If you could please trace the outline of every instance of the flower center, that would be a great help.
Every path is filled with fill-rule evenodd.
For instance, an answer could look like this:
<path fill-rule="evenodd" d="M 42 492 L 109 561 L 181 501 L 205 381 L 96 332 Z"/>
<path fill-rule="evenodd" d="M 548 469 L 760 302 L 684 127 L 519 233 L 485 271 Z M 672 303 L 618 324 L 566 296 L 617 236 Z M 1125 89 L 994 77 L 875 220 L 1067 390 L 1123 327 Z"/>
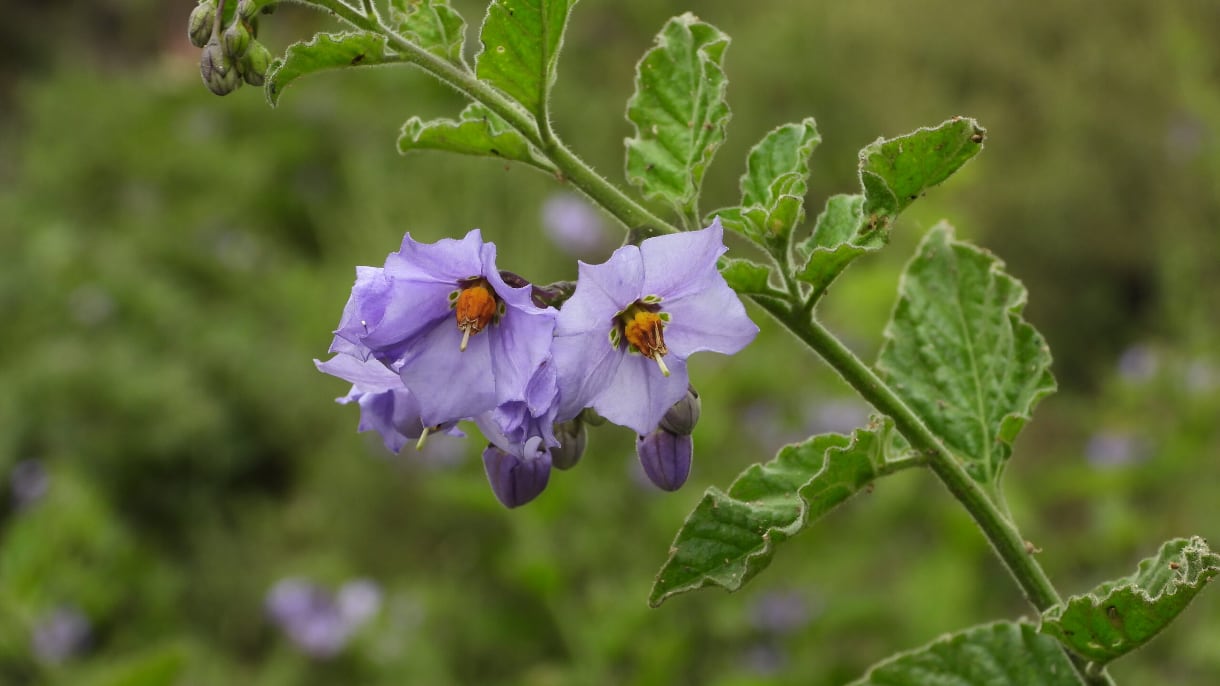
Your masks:
<path fill-rule="evenodd" d="M 466 349 L 471 336 L 479 333 L 490 323 L 494 322 L 501 313 L 499 300 L 485 278 L 480 277 L 460 283 L 461 289 L 456 295 L 454 306 L 457 327 L 463 334 L 460 346 L 461 352 Z"/>
<path fill-rule="evenodd" d="M 667 313 L 662 312 L 656 303 L 636 301 L 615 317 L 616 328 L 611 333 L 612 344 L 618 337 L 619 331 L 629 345 L 629 350 L 633 350 L 655 361 L 664 376 L 668 377 L 670 372 L 662 358 L 669 352 L 664 340 L 663 331 L 669 320 Z"/>

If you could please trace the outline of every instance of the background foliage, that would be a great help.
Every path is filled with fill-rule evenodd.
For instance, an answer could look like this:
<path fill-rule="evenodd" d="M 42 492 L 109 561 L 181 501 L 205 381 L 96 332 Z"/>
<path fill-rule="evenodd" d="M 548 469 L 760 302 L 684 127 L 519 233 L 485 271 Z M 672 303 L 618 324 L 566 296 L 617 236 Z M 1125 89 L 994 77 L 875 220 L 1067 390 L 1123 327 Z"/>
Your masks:
<path fill-rule="evenodd" d="M 128 0 L 81 7 L 51 2 L 14 6 L 0 46 L 0 303 L 6 340 L 0 358 L 0 684 L 462 684 L 838 684 L 858 677 L 874 660 L 960 627 L 1027 611 L 980 535 L 927 473 L 895 475 L 784 549 L 768 575 L 735 596 L 703 591 L 648 610 L 647 590 L 678 525 L 708 484 L 723 487 L 744 467 L 815 431 L 853 429 L 867 414 L 824 369 L 754 311 L 764 333 L 742 356 L 694 361 L 704 403 L 693 482 L 672 496 L 641 485 L 629 436 L 610 427 L 594 431 L 585 461 L 522 511 L 504 512 L 486 486 L 473 442 L 436 440 L 423 454 L 386 455 L 376 438 L 354 434 L 355 412 L 330 401 L 347 390 L 311 367 L 324 352 L 357 264 L 378 264 L 406 230 L 430 239 L 481 226 L 514 271 L 542 281 L 575 276 L 575 261 L 541 231 L 543 203 L 558 189 L 546 176 L 484 160 L 396 153 L 394 139 L 407 115 L 457 117 L 458 96 L 410 71 L 387 68 L 302 81 L 276 111 L 252 88 L 220 101 L 202 89 L 183 27 L 190 4 Z M 859 262 L 823 303 L 827 320 L 871 360 L 891 305 L 898 272 L 923 230 L 942 217 L 1002 257 L 1032 293 L 1025 314 L 1048 338 L 1063 391 L 1045 402 L 1013 453 L 1007 497 L 1051 575 L 1069 594 L 1128 571 L 1163 539 L 1194 533 L 1219 539 L 1220 273 L 1220 51 L 1205 32 L 1220 22 L 1220 8 L 1203 3 L 1088 2 L 1055 9 L 1008 3 L 928 3 L 662 2 L 585 0 L 574 11 L 554 92 L 557 129 L 602 172 L 620 170 L 634 64 L 667 18 L 691 8 L 734 38 L 724 58 L 733 115 L 721 157 L 737 161 L 771 127 L 813 113 L 824 140 L 812 159 L 811 204 L 855 188 L 856 151 L 872 140 L 966 113 L 989 128 L 987 151 L 900 219 L 891 248 Z M 381 608 L 334 659 L 308 658 L 263 611 L 268 592 L 283 578 L 305 578 L 333 591 L 353 579 L 371 579 L 383 590 Z M 1119 683 L 1201 683 L 1220 674 L 1220 595 L 1206 593 L 1161 639 L 1110 667 Z M 33 650 L 51 617 L 66 608 L 87 620 L 89 639 L 63 660 Z M 269 18 L 267 44 L 280 47 L 321 25 L 317 18 L 291 6 Z M 705 207 L 731 203 L 740 166 L 726 162 L 707 169 Z M 610 226 L 604 242 L 577 255 L 600 260 L 618 240 Z M 454 2 L 469 20 L 481 14 L 477 2 Z"/>

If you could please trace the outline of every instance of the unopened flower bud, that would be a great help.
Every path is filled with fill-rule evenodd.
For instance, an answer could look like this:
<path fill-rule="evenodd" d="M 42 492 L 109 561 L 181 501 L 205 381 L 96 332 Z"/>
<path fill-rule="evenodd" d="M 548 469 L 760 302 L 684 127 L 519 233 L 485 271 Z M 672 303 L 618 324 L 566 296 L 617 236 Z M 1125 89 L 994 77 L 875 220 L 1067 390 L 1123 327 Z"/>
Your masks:
<path fill-rule="evenodd" d="M 222 32 L 222 40 L 225 52 L 234 61 L 240 59 L 248 50 L 251 40 L 251 35 L 244 21 L 238 19 Z"/>
<path fill-rule="evenodd" d="M 191 43 L 196 47 L 201 48 L 205 47 L 212 34 L 216 7 L 213 0 L 204 0 L 191 12 L 188 22 L 188 33 Z"/>
<path fill-rule="evenodd" d="M 701 402 L 698 394 L 692 386 L 688 386 L 687 394 L 669 409 L 660 421 L 660 428 L 677 435 L 683 436 L 691 434 L 699 419 L 701 411 Z"/>
<path fill-rule="evenodd" d="M 587 431 L 580 417 L 569 421 L 555 424 L 555 437 L 560 442 L 560 446 L 550 449 L 553 467 L 565 470 L 573 467 L 579 462 L 587 445 Z"/>
<path fill-rule="evenodd" d="M 257 9 L 253 0 L 240 0 L 240 1 L 237 7 L 237 13 L 240 18 L 248 20 L 256 13 Z"/>
<path fill-rule="evenodd" d="M 503 450 L 491 443 L 483 452 L 483 460 L 486 473 L 493 491 L 499 501 L 508 508 L 514 508 L 526 504 L 538 496 L 545 488 L 548 482 L 552 464 L 549 453 L 544 452 L 536 456 L 523 458 Z"/>
<path fill-rule="evenodd" d="M 265 83 L 265 78 L 273 57 L 270 52 L 260 41 L 254 40 L 245 54 L 238 63 L 239 71 L 246 82 L 253 86 L 260 87 Z"/>
<path fill-rule="evenodd" d="M 637 441 L 637 453 L 645 473 L 654 484 L 665 491 L 675 491 L 683 485 L 689 476 L 693 454 L 693 438 L 688 435 L 679 436 L 659 428 L 646 436 L 638 436 Z"/>
<path fill-rule="evenodd" d="M 217 39 L 213 37 L 207 44 L 202 52 L 200 67 L 201 76 L 206 86 L 216 95 L 226 95 L 237 89 L 242 83 L 240 76 L 233 61 L 228 58 Z"/>

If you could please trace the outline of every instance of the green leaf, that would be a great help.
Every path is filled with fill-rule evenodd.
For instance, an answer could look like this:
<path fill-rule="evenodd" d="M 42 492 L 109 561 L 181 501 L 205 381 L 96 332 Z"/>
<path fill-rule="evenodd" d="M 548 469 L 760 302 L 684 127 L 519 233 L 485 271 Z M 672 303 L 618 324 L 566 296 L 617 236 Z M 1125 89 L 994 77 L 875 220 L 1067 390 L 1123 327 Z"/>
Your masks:
<path fill-rule="evenodd" d="M 356 66 L 368 66 L 400 61 L 399 57 L 386 51 L 386 37 L 368 32 L 350 32 L 338 34 L 319 33 L 310 42 L 298 42 L 290 45 L 284 56 L 273 62 L 266 75 L 265 92 L 270 105 L 275 106 L 285 88 L 300 77 L 321 71 Z"/>
<path fill-rule="evenodd" d="M 427 149 L 442 150 L 464 154 L 519 161 L 552 173 L 554 168 L 549 161 L 504 121 L 481 105 L 472 103 L 460 113 L 458 121 L 443 119 L 426 122 L 417 117 L 412 117 L 404 124 L 398 142 L 399 152 L 404 154 L 414 151 Z"/>
<path fill-rule="evenodd" d="M 463 64 L 462 50 L 464 45 L 466 24 L 460 14 L 450 6 L 448 0 L 391 0 L 390 17 L 398 32 L 409 41 L 438 56 L 455 64 Z"/>
<path fill-rule="evenodd" d="M 685 214 L 692 212 L 707 166 L 725 137 L 725 127 L 730 115 L 725 98 L 727 82 L 721 63 L 730 38 L 717 28 L 687 13 L 668 21 L 656 38 L 656 45 L 647 52 L 637 66 L 634 93 L 627 104 L 627 117 L 636 129 L 635 137 L 626 140 L 627 152 L 626 173 L 630 182 L 640 187 L 648 197 L 666 201 Z"/>
<path fill-rule="evenodd" d="M 932 128 L 924 128 L 907 135 L 888 140 L 880 139 L 861 150 L 859 172 L 866 199 L 864 211 L 872 224 L 886 223 L 904 209 L 927 189 L 941 183 L 981 150 L 985 132 L 975 120 L 957 117 Z"/>
<path fill-rule="evenodd" d="M 901 277 L 898 301 L 886 329 L 877 365 L 878 372 L 954 454 L 974 479 L 986 485 L 995 485 L 1011 452 L 1011 445 L 1038 401 L 1056 389 L 1050 369 L 1051 355 L 1044 338 L 1020 315 L 1026 303 L 1026 291 L 1021 283 L 1003 271 L 1003 262 L 984 250 L 953 239 L 952 228 L 943 223 L 930 230 Z"/>
<path fill-rule="evenodd" d="M 868 485 L 878 476 L 917 463 L 913 460 L 897 461 L 887 457 L 889 421 L 879 426 L 855 431 L 851 437 L 827 433 L 781 449 L 773 461 L 748 467 L 730 486 L 727 493 L 710 487 L 678 532 L 650 593 L 649 604 L 655 607 L 671 596 L 712 585 L 734 592 L 769 564 L 775 547 Z"/>
<path fill-rule="evenodd" d="M 739 294 L 751 294 L 774 295 L 774 290 L 769 284 L 771 270 L 768 266 L 744 259 L 730 258 L 722 258 L 719 266 L 720 272 L 730 287 Z"/>
<path fill-rule="evenodd" d="M 797 255 L 805 261 L 804 267 L 795 275 L 798 279 L 814 286 L 812 298 L 816 301 L 851 262 L 865 253 L 878 250 L 887 243 L 887 235 L 880 231 L 868 231 L 863 217 L 864 195 L 836 195 L 829 198 L 825 208 L 816 221 L 814 229 L 809 238 L 797 245 Z"/>
<path fill-rule="evenodd" d="M 1081 682 L 1067 656 L 1056 641 L 1038 633 L 1036 627 L 1027 623 L 1000 622 L 979 626 L 946 636 L 915 650 L 896 655 L 872 667 L 864 677 L 849 686 L 926 686 L 930 685 L 1045 686 L 1080 686 Z"/>
<path fill-rule="evenodd" d="M 795 174 L 800 186 L 789 186 L 785 192 L 802 197 L 807 190 L 806 183 L 809 174 L 808 161 L 813 151 L 821 141 L 815 122 L 812 118 L 807 118 L 798 124 L 792 123 L 783 125 L 770 132 L 750 150 L 747 159 L 747 170 L 740 180 L 743 207 L 755 206 L 771 207 L 779 191 L 772 186 L 784 175 Z"/>
<path fill-rule="evenodd" d="M 549 91 L 555 79 L 557 61 L 567 20 L 575 0 L 496 0 L 490 4 L 481 32 L 482 51 L 476 58 L 476 75 L 503 91 L 522 105 L 541 122 L 545 120 Z"/>
<path fill-rule="evenodd" d="M 1202 537 L 1175 539 L 1164 544 L 1156 556 L 1141 561 L 1135 574 L 1102 584 L 1089 593 L 1070 598 L 1067 602 L 1048 609 L 1043 615 L 1042 631 L 1055 636 L 1075 652 L 1099 664 L 1104 664 L 1141 646 L 1171 623 L 1205 585 L 1220 573 L 1220 554 L 1211 551 Z"/>

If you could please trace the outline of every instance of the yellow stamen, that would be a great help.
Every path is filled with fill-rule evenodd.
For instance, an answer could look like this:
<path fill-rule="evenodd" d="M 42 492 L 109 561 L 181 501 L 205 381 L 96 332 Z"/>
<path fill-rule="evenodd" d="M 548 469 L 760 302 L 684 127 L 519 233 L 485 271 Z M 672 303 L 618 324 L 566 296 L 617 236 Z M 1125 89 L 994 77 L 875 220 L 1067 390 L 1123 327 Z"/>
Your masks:
<path fill-rule="evenodd" d="M 485 279 L 479 279 L 461 289 L 454 306 L 457 325 L 459 330 L 464 332 L 459 350 L 463 351 L 467 348 L 470 337 L 480 332 L 491 322 L 497 311 L 497 298 Z"/>
<path fill-rule="evenodd" d="M 424 447 L 427 439 L 433 427 L 424 427 L 422 432 L 416 444 L 416 450 L 421 452 Z"/>
<path fill-rule="evenodd" d="M 644 309 L 633 308 L 627 312 L 628 319 L 625 323 L 623 330 L 626 340 L 638 350 L 643 356 L 655 360 L 663 375 L 668 377 L 670 373 L 662 358 L 669 352 L 665 343 L 663 333 L 664 322 L 658 313 L 651 312 Z"/>

